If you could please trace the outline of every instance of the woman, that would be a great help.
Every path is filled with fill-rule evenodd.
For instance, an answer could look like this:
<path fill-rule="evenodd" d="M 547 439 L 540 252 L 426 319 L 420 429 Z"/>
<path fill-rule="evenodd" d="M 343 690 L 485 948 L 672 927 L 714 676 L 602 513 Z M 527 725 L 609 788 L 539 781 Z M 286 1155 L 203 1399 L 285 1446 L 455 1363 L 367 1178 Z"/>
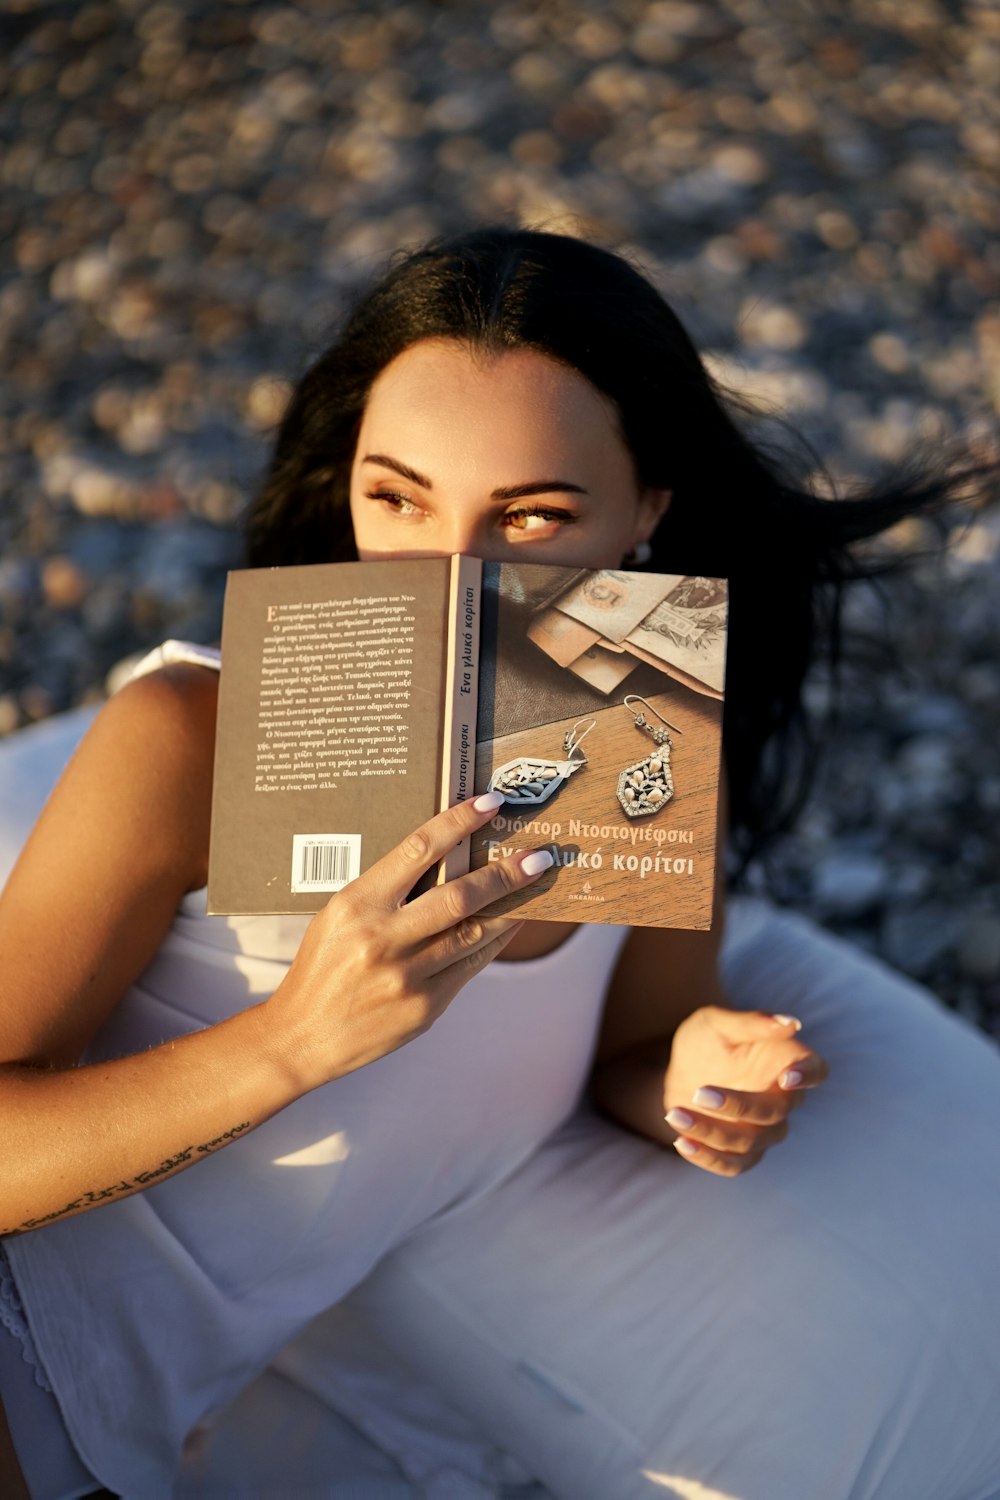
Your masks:
<path fill-rule="evenodd" d="M 229 1400 L 316 1316 L 349 1294 L 385 1339 L 557 1496 L 722 1495 L 976 1500 L 1000 1489 L 1000 1441 L 986 1413 L 1000 1391 L 1000 1360 L 985 1329 L 998 1309 L 991 1245 L 1000 1227 L 1000 1189 L 991 1138 L 1000 1120 L 996 1053 L 908 985 L 797 922 L 744 901 L 708 934 L 511 922 L 476 915 L 497 894 L 537 879 L 546 857 L 514 856 L 406 903 L 408 891 L 446 847 L 492 815 L 490 798 L 455 807 L 426 824 L 311 921 L 203 916 L 217 673 L 183 661 L 137 678 L 99 714 L 29 839 L 0 907 L 6 1002 L 2 1018 L 3 1223 L 11 1275 L 7 1320 L 53 1390 L 38 1395 L 16 1341 L 3 1334 L 0 1386 L 31 1494 L 170 1494 L 186 1432 Z M 296 391 L 248 529 L 252 564 L 450 553 L 610 567 L 649 551 L 658 566 L 731 578 L 731 641 L 726 730 L 731 842 L 742 857 L 787 817 L 804 783 L 798 696 L 826 589 L 852 572 L 844 544 L 946 494 L 946 484 L 839 507 L 786 482 L 736 428 L 674 316 L 647 282 L 618 257 L 559 235 L 489 229 L 433 245 L 398 264 L 372 291 Z M 573 1113 L 591 1065 L 592 1110 Z M 961 1104 L 960 1148 L 946 1117 Z"/>

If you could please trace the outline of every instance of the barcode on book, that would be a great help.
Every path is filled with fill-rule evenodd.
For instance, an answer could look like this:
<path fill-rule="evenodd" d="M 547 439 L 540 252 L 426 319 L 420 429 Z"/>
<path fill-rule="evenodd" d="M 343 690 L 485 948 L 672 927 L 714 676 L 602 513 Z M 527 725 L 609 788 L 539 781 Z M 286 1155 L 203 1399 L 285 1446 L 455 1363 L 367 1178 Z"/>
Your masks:
<path fill-rule="evenodd" d="M 302 834 L 293 836 L 291 893 L 324 892 L 337 892 L 360 874 L 361 834 Z"/>

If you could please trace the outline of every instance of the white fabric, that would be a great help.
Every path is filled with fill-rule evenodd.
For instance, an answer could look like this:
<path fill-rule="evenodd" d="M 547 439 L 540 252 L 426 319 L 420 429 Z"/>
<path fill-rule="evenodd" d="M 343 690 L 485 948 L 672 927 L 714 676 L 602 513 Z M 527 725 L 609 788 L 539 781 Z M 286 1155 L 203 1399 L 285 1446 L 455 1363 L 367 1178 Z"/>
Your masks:
<path fill-rule="evenodd" d="M 1000 1152 L 1000 1065 L 995 1048 L 907 981 L 801 920 L 757 902 L 736 901 L 723 974 L 737 1004 L 797 1012 L 832 1065 L 831 1080 L 797 1113 L 790 1138 L 744 1180 L 715 1180 L 582 1110 L 493 1192 L 436 1220 L 386 1259 L 366 1283 L 279 1356 L 274 1368 L 372 1432 L 398 1457 L 428 1450 L 466 1469 L 469 1496 L 496 1448 L 513 1451 L 559 1500 L 996 1500 L 1000 1495 Z M 429 1384 L 455 1411 L 423 1442 L 405 1424 Z M 222 1475 L 236 1458 L 243 1421 L 238 1404 L 204 1473 Z M 453 1426 L 460 1413 L 483 1435 L 479 1468 L 463 1453 Z M 398 1357 L 394 1378 L 379 1379 L 389 1355 Z"/>
<path fill-rule="evenodd" d="M 68 1439 L 54 1397 L 35 1380 L 37 1370 L 25 1361 L 25 1346 L 6 1326 L 0 1326 L 0 1394 L 8 1427 L 32 1500 L 78 1500 L 100 1488 L 93 1476 L 87 1472 Z"/>
<path fill-rule="evenodd" d="M 175 1493 L 179 1500 L 210 1495 L 271 1496 L 293 1484 L 296 1500 L 340 1495 L 340 1487 L 367 1500 L 391 1485 L 390 1494 L 434 1500 L 547 1500 L 550 1492 L 529 1481 L 525 1467 L 489 1441 L 427 1382 L 385 1347 L 347 1301 L 319 1320 L 287 1349 L 219 1419 L 192 1439 Z"/>
<path fill-rule="evenodd" d="M 792 917 L 764 909 L 756 935 L 727 947 L 725 973 L 736 1004 L 797 1012 L 832 1065 L 831 1081 L 797 1114 L 789 1139 L 744 1180 L 715 1180 L 583 1113 L 559 1131 L 519 1173 L 481 1201 L 428 1228 L 385 1263 L 352 1301 L 387 1343 L 500 1445 L 510 1445 L 556 1496 L 574 1500 L 670 1496 L 696 1500 L 981 1500 L 1000 1494 L 1000 1068 L 995 1049 L 907 982 Z"/>
<path fill-rule="evenodd" d="M 139 1195 L 12 1240 L 7 1249 L 38 1348 L 83 1461 L 115 1492 L 153 1497 L 166 1492 L 184 1434 L 209 1411 L 228 1402 L 295 1332 L 363 1279 L 382 1255 L 435 1214 L 487 1190 L 518 1167 L 573 1108 L 586 1072 L 605 985 L 624 935 L 618 928 L 579 927 L 558 955 L 526 964 L 496 963 L 470 984 L 429 1033 L 377 1062 L 306 1096 L 224 1150 Z M 159 954 L 124 999 L 91 1055 L 114 1056 L 208 1023 L 271 994 L 297 944 L 304 921 L 298 918 L 206 918 L 202 893 L 186 900 Z"/>
<path fill-rule="evenodd" d="M 527 963 L 495 963 L 469 985 L 430 1032 L 394 1053 L 297 1101 L 271 1120 L 185 1172 L 128 1199 L 49 1225 L 9 1242 L 8 1253 L 38 1349 L 81 1457 L 111 1490 L 151 1497 L 168 1492 L 185 1434 L 208 1412 L 226 1404 L 290 1337 L 364 1278 L 380 1257 L 435 1214 L 485 1191 L 516 1169 L 574 1107 L 586 1076 L 604 992 L 627 929 L 593 925 L 577 929 L 558 953 Z M 204 890 L 186 898 L 158 954 L 125 997 L 88 1053 L 90 1059 L 116 1057 L 213 1023 L 269 996 L 285 974 L 309 919 L 298 917 L 207 918 Z"/>
<path fill-rule="evenodd" d="M 127 680 L 131 681 L 175 663 L 198 665 L 217 670 L 221 667 L 221 653 L 218 648 L 170 639 L 155 648 L 132 665 L 127 674 Z"/>
<path fill-rule="evenodd" d="M 162 1493 L 182 1415 L 172 1378 L 190 1382 L 189 1410 L 275 1356 L 272 1368 L 193 1443 L 177 1495 L 465 1497 L 515 1495 L 518 1478 L 534 1474 L 557 1500 L 995 1500 L 1000 1494 L 1000 1151 L 1000 1062 L 993 1047 L 911 984 L 800 920 L 753 901 L 734 901 L 724 954 L 724 975 L 735 1005 L 796 1012 L 832 1065 L 831 1080 L 795 1115 L 790 1138 L 742 1181 L 719 1181 L 582 1110 L 538 1147 L 487 1161 L 488 1192 L 460 1184 L 424 1224 L 419 1219 L 434 1183 L 394 1181 L 398 1204 L 374 1203 L 362 1155 L 270 1174 L 266 1190 L 290 1219 L 286 1258 L 251 1207 L 270 1163 L 322 1140 L 335 1158 L 327 1122 L 280 1125 L 270 1156 L 243 1140 L 174 1182 L 191 1184 L 213 1170 L 233 1253 L 216 1266 L 211 1243 L 190 1240 L 168 1182 L 137 1199 L 8 1243 L 43 1355 L 57 1347 L 56 1390 L 78 1381 L 111 1394 L 98 1415 L 107 1426 L 102 1480 L 142 1500 Z M 183 1028 L 252 998 L 294 948 L 294 930 L 206 920 L 190 899 L 178 919 L 169 957 L 144 976 L 136 1001 L 145 1024 Z M 538 1063 L 537 1019 L 573 964 L 596 970 L 599 927 L 582 929 L 547 965 L 510 965 L 473 1031 L 517 1003 L 530 1015 L 529 1044 L 493 1074 L 498 1104 L 489 1129 L 515 1133 L 521 1124 L 521 1071 Z M 288 1310 L 332 1249 L 342 1250 L 332 1209 L 350 1204 L 395 1248 L 358 1289 L 279 1352 Z M 426 1139 L 423 1109 L 394 1110 L 383 1144 L 383 1154 Z M 57 1314 L 43 1307 L 53 1263 L 69 1278 L 88 1265 L 73 1300 Z M 89 1463 L 94 1450 L 83 1396 L 72 1427 Z M 31 1246 L 62 1243 L 66 1254 L 31 1256 L 39 1275 L 20 1274 Z M 309 1190 L 317 1169 L 336 1187 L 335 1204 Z M 143 1450 L 121 1486 L 123 1443 Z M 423 1088 L 453 1085 L 428 1059 Z M 242 1243 L 248 1235 L 264 1247 L 265 1275 Z M 292 1434 L 286 1451 L 265 1448 L 266 1432 Z M 468 989 L 444 1019 L 474 1012 Z M 476 1093 L 462 1127 L 490 1105 Z M 35 760 L 56 760 L 52 730 Z M 452 1186 L 455 1142 L 442 1133 Z M 235 1193 L 220 1168 L 229 1159 L 240 1182 Z M 74 1309 L 63 1349 L 56 1323 Z M 197 1214 L 212 1213 L 212 1193 L 199 1196 Z M 164 1256 L 167 1277 L 148 1278 Z M 112 1313 L 124 1295 L 130 1318 Z"/>

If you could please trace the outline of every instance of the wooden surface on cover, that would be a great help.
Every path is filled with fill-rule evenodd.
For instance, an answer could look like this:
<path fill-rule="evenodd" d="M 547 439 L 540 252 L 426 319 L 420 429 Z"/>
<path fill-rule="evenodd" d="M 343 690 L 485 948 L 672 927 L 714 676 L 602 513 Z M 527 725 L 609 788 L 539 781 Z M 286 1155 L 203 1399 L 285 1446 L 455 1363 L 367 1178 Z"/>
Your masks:
<path fill-rule="evenodd" d="M 539 807 L 518 809 L 508 803 L 499 811 L 506 827 L 487 827 L 473 842 L 473 867 L 487 862 L 487 840 L 498 840 L 505 850 L 553 847 L 561 851 L 601 852 L 602 864 L 597 872 L 569 863 L 546 872 L 529 891 L 501 900 L 488 910 L 547 920 L 572 920 L 705 929 L 711 925 L 715 866 L 722 704 L 677 684 L 666 692 L 647 696 L 647 702 L 683 733 L 671 732 L 674 796 L 658 813 L 629 819 L 618 801 L 616 790 L 620 771 L 657 751 L 652 736 L 635 728 L 631 706 L 626 710 L 617 694 L 615 703 L 592 714 L 597 723 L 581 744 L 588 763 Z M 570 717 L 477 746 L 476 791 L 485 790 L 495 767 L 520 756 L 566 759 L 562 737 L 577 721 Z M 614 869 L 614 855 L 655 858 L 693 861 L 693 873 Z M 613 830 L 609 837 L 570 832 L 571 819 L 592 828 Z M 623 829 L 640 830 L 636 843 L 616 835 Z M 669 842 L 670 832 L 692 834 L 692 841 Z M 645 831 L 668 835 L 661 843 L 644 837 Z M 510 820 L 519 817 L 525 821 L 521 831 L 510 829 Z M 655 715 L 644 709 L 647 720 L 658 725 Z"/>

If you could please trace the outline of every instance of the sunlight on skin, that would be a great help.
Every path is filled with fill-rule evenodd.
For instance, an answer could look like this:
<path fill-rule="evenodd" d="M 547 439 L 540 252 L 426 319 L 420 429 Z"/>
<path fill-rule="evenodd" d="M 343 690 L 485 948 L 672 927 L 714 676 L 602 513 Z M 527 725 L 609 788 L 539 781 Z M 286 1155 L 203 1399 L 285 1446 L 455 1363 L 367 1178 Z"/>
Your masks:
<path fill-rule="evenodd" d="M 406 350 L 385 368 L 373 386 L 365 410 L 351 474 L 350 506 L 359 556 L 365 559 L 463 553 L 491 560 L 512 560 L 568 566 L 617 567 L 638 542 L 648 540 L 670 502 L 667 490 L 640 489 L 614 406 L 577 373 L 541 353 L 520 349 L 485 359 L 455 340 L 424 340 Z"/>

